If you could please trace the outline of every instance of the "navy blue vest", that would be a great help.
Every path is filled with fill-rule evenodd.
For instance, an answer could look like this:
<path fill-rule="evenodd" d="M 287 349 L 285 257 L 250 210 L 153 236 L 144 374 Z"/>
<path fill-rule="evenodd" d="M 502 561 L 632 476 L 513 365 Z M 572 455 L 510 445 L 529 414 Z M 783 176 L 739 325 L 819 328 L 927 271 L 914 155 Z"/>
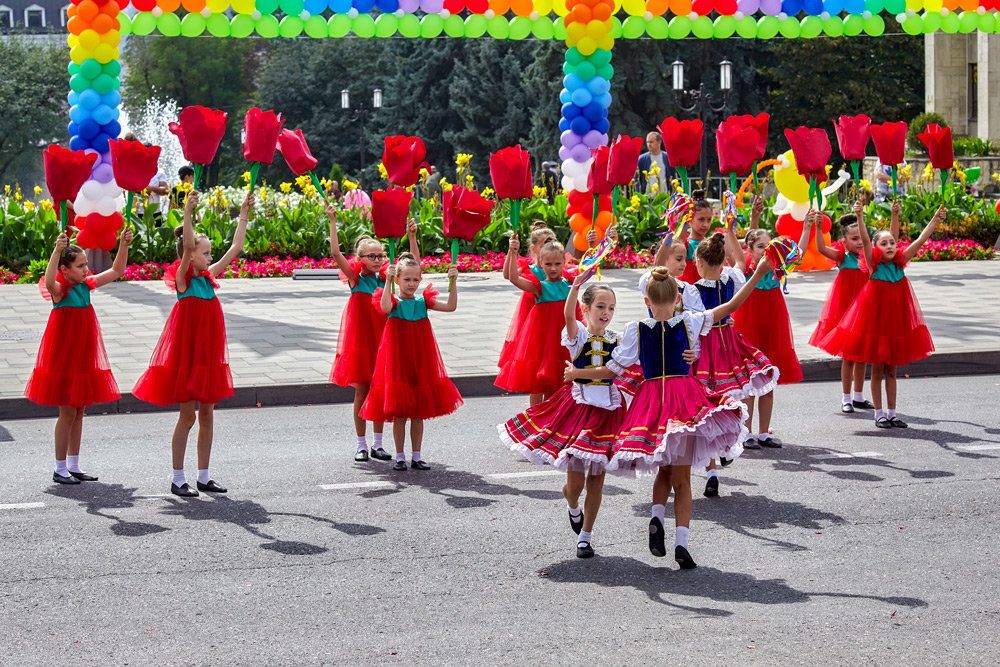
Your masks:
<path fill-rule="evenodd" d="M 700 281 L 695 283 L 695 286 L 699 292 L 706 311 L 711 310 L 731 300 L 735 293 L 735 281 L 731 278 L 723 284 L 723 280 L 718 280 L 714 286 L 707 286 L 700 283 Z M 714 324 L 714 328 L 727 325 L 730 318 L 727 316 Z"/>
<path fill-rule="evenodd" d="M 578 355 L 571 361 L 577 369 L 603 368 L 611 357 L 611 352 L 617 347 L 618 339 L 613 342 L 607 337 L 589 334 Z M 578 379 L 573 382 L 583 385 L 599 385 L 610 386 L 614 380 Z M 600 341 L 602 349 L 596 350 L 592 344 L 596 341 Z M 596 364 L 593 359 L 595 355 L 600 357 Z"/>
<path fill-rule="evenodd" d="M 686 376 L 690 374 L 690 365 L 685 362 L 682 355 L 689 347 L 689 339 L 685 319 L 678 319 L 673 327 L 662 321 L 645 320 L 638 323 L 639 353 L 639 360 L 645 379 L 655 379 L 663 377 Z"/>

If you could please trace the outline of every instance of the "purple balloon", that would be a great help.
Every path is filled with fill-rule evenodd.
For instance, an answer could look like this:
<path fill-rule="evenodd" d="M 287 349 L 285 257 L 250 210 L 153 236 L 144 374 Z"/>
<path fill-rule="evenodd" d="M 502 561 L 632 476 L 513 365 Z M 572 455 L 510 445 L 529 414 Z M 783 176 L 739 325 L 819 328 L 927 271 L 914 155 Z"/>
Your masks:
<path fill-rule="evenodd" d="M 584 144 L 581 143 L 570 149 L 570 158 L 579 163 L 583 163 L 592 157 L 590 148 Z"/>
<path fill-rule="evenodd" d="M 760 11 L 765 14 L 771 16 L 777 16 L 781 11 L 781 7 L 782 5 L 781 0 L 760 0 L 759 4 L 760 6 Z"/>
<path fill-rule="evenodd" d="M 102 184 L 110 182 L 114 179 L 114 175 L 113 170 L 110 164 L 101 163 L 94 167 L 92 174 L 93 178 Z"/>
<path fill-rule="evenodd" d="M 603 135 L 595 130 L 590 130 L 583 138 L 583 142 L 589 149 L 595 149 L 607 143 L 607 137 Z"/>
<path fill-rule="evenodd" d="M 760 0 L 738 0 L 737 5 L 737 10 L 747 16 L 751 15 L 757 12 L 760 7 Z"/>
<path fill-rule="evenodd" d="M 419 5 L 419 0 L 399 0 L 399 9 L 407 13 L 413 13 L 418 9 Z"/>
<path fill-rule="evenodd" d="M 426 13 L 440 13 L 443 9 L 443 0 L 420 0 L 420 8 Z"/>
<path fill-rule="evenodd" d="M 559 155 L 560 161 L 565 161 L 571 158 L 571 150 L 563 145 L 559 150 Z"/>
<path fill-rule="evenodd" d="M 571 130 L 567 130 L 562 133 L 560 140 L 563 147 L 572 148 L 582 142 L 582 138 Z"/>

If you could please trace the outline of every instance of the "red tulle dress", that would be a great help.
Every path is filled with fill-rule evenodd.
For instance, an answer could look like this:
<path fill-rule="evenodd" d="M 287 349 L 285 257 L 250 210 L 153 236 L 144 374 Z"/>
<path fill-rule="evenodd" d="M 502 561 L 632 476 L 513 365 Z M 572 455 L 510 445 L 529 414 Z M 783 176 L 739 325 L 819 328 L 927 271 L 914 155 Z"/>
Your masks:
<path fill-rule="evenodd" d="M 906 262 L 902 251 L 898 251 L 892 262 L 883 261 L 882 251 L 876 247 L 872 249 L 874 269 L 858 297 L 848 309 L 842 320 L 822 341 L 820 347 L 831 354 L 851 361 L 886 364 L 897 366 L 928 357 L 935 348 L 911 285 L 904 273 Z"/>
<path fill-rule="evenodd" d="M 695 259 L 697 247 L 700 245 L 701 241 L 689 238 L 687 241 L 687 253 L 684 273 L 681 275 L 680 280 L 686 283 L 694 283 L 700 279 L 700 275 L 698 271 Z"/>
<path fill-rule="evenodd" d="M 546 400 L 496 427 L 502 442 L 529 460 L 539 464 L 550 464 L 561 470 L 602 474 L 611 457 L 612 447 L 626 414 L 625 404 L 615 383 L 611 380 L 580 381 L 565 384 Z M 619 342 L 619 334 L 609 330 L 602 335 L 589 334 L 582 323 L 578 323 L 576 337 L 571 341 L 564 331 L 560 342 L 568 351 L 575 367 L 582 369 L 604 367 Z"/>
<path fill-rule="evenodd" d="M 628 324 L 607 366 L 618 373 L 639 363 L 644 378 L 630 406 L 615 443 L 607 471 L 640 476 L 655 474 L 659 467 L 673 465 L 703 467 L 716 457 L 736 458 L 742 453 L 747 411 L 742 403 L 728 396 L 711 392 L 691 376 L 691 367 L 682 359 L 685 350 L 698 348 L 702 335 L 711 325 L 704 312 L 685 311 L 666 321 L 657 321 L 651 318 Z"/>
<path fill-rule="evenodd" d="M 363 262 L 356 259 L 349 262 L 356 277 L 356 283 L 351 289 L 351 294 L 342 314 L 336 354 L 329 379 L 333 383 L 344 387 L 360 384 L 370 384 L 374 372 L 379 344 L 387 320 L 377 304 L 373 304 L 372 297 L 376 290 L 385 286 L 385 270 L 376 275 L 362 274 Z"/>
<path fill-rule="evenodd" d="M 41 405 L 83 407 L 98 403 L 106 403 L 120 398 L 120 392 L 111 371 L 97 318 L 90 299 L 90 292 L 96 288 L 96 277 L 88 276 L 80 283 L 73 285 L 66 281 L 61 272 L 56 276 L 64 295 L 59 303 L 53 305 L 39 348 L 34 369 L 24 390 L 24 395 L 30 400 Z M 39 285 L 42 296 L 48 300 L 52 299 L 41 280 Z"/>
<path fill-rule="evenodd" d="M 706 386 L 710 392 L 724 394 L 737 399 L 767 394 L 775 388 L 779 379 L 780 371 L 767 356 L 747 341 L 730 323 L 731 318 L 727 317 L 712 326 L 701 342 L 701 354 L 692 367 L 695 378 Z M 717 281 L 701 279 L 685 287 L 682 300 L 685 311 L 705 312 L 731 300 L 737 289 L 746 282 L 743 273 L 730 267 L 724 267 L 721 279 Z"/>
<path fill-rule="evenodd" d="M 754 347 L 764 354 L 780 371 L 778 385 L 802 382 L 803 378 L 801 366 L 794 347 L 794 342 L 789 314 L 780 283 L 775 278 L 773 273 L 768 273 L 761 280 L 748 298 L 733 315 L 736 330 Z M 747 252 L 747 276 L 751 275 L 755 267 L 751 263 Z"/>
<path fill-rule="evenodd" d="M 179 293 L 152 355 L 148 369 L 139 378 L 132 391 L 133 395 L 143 401 L 163 406 L 194 401 L 205 404 L 213 404 L 234 395 L 234 386 L 229 364 L 225 322 L 221 305 L 215 294 L 218 284 L 208 270 L 196 275 L 189 263 L 186 292 Z M 179 259 L 168 268 L 164 275 L 164 281 L 170 289 L 176 291 L 176 275 L 180 265 Z"/>
<path fill-rule="evenodd" d="M 458 409 L 463 403 L 461 395 L 448 377 L 427 313 L 437 300 L 438 292 L 428 285 L 421 297 L 410 299 L 398 299 L 392 296 L 393 310 L 388 317 L 379 348 L 370 391 L 359 413 L 366 420 L 376 422 L 390 422 L 397 418 L 426 419 L 447 415 Z M 383 294 L 380 287 L 370 299 L 377 304 Z"/>
<path fill-rule="evenodd" d="M 500 369 L 509 361 L 517 342 L 519 334 L 530 311 L 535 304 L 534 295 L 530 292 L 522 291 L 503 344 L 497 365 Z M 533 275 L 536 281 L 545 280 L 545 274 L 543 270 L 531 263 L 526 258 L 518 257 L 518 266 L 522 277 L 530 280 Z"/>
<path fill-rule="evenodd" d="M 519 333 L 513 350 L 498 374 L 495 385 L 508 391 L 527 393 L 553 393 L 563 385 L 565 363 L 570 360 L 568 350 L 559 343 L 565 323 L 564 306 L 570 290 L 572 277 L 567 278 L 568 273 L 556 281 L 540 280 L 533 274 L 524 276 L 540 291 Z M 577 319 L 582 318 L 582 312 L 577 305 Z"/>
<path fill-rule="evenodd" d="M 830 289 L 817 325 L 809 340 L 810 345 L 821 348 L 823 339 L 840 323 L 844 315 L 863 289 L 868 280 L 867 272 L 861 268 L 859 254 L 847 253 L 842 244 L 838 242 L 830 246 L 838 251 L 837 263 L 839 268 L 837 275 Z"/>

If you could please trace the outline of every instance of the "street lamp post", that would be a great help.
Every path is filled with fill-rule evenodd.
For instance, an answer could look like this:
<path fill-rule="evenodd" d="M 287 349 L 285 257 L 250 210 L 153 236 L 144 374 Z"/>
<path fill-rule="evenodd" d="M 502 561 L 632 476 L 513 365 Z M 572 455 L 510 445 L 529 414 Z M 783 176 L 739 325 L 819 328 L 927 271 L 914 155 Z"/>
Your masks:
<path fill-rule="evenodd" d="M 719 63 L 720 71 L 720 102 L 716 104 L 712 93 L 706 91 L 704 82 L 700 83 L 698 88 L 686 90 L 684 86 L 684 63 L 679 60 L 675 60 L 672 65 L 672 87 L 676 104 L 682 111 L 687 112 L 697 110 L 699 119 L 704 123 L 706 110 L 719 112 L 726 108 L 732 88 L 732 64 L 727 58 Z M 700 165 L 700 176 L 705 188 L 708 189 L 707 176 L 707 147 L 708 131 L 703 132 Z"/>
<path fill-rule="evenodd" d="M 371 109 L 361 106 L 355 109 L 350 122 L 360 121 L 360 141 L 359 145 L 360 161 L 360 171 L 359 184 L 361 189 L 365 190 L 365 168 L 366 146 L 365 142 L 366 136 L 365 124 L 369 117 L 374 118 L 378 111 L 382 106 L 382 90 L 377 88 L 373 92 L 372 104 Z M 341 90 L 341 104 L 342 110 L 346 112 L 351 110 L 350 99 L 350 94 L 348 89 Z"/>

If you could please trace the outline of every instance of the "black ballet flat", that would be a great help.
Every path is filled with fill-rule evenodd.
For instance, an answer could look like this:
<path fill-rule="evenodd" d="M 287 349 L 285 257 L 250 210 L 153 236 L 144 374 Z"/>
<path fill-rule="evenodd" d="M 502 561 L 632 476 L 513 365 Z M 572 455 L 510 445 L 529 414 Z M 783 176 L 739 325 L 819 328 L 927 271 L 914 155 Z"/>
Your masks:
<path fill-rule="evenodd" d="M 892 427 L 899 428 L 908 428 L 908 425 L 897 417 L 892 417 L 894 418 L 888 419 L 889 423 Z"/>
<path fill-rule="evenodd" d="M 591 558 L 595 556 L 595 552 L 589 542 L 580 542 L 577 546 L 577 558 Z"/>
<path fill-rule="evenodd" d="M 569 520 L 571 528 L 575 534 L 579 535 L 580 531 L 581 532 L 584 520 L 584 516 L 582 510 L 581 511 L 579 517 L 575 519 L 571 513 L 569 513 Z"/>
<path fill-rule="evenodd" d="M 178 486 L 172 483 L 171 486 L 171 493 L 178 496 L 185 497 L 195 497 L 199 496 L 199 492 L 197 490 L 191 489 L 188 483 Z"/>
<path fill-rule="evenodd" d="M 875 421 L 875 427 L 883 429 L 888 429 L 892 428 L 892 425 L 888 419 L 883 417 Z"/>
<path fill-rule="evenodd" d="M 870 410 L 875 409 L 874 404 L 869 400 L 866 399 L 861 401 L 852 401 L 853 407 L 863 409 Z"/>
<path fill-rule="evenodd" d="M 855 412 L 854 406 L 850 403 L 844 403 L 842 406 L 842 413 L 847 414 L 851 414 Z"/>
<path fill-rule="evenodd" d="M 76 472 L 70 471 L 70 475 L 78 480 L 83 481 L 98 481 L 99 477 L 90 475 L 81 471 L 82 472 Z"/>
<path fill-rule="evenodd" d="M 369 455 L 367 449 L 358 449 L 353 459 L 357 462 L 365 462 L 369 460 Z"/>
<path fill-rule="evenodd" d="M 417 461 L 411 461 L 410 465 L 411 469 L 422 470 L 428 470 L 432 467 L 426 462 L 422 460 Z"/>
<path fill-rule="evenodd" d="M 675 560 L 679 565 L 681 569 L 693 569 L 697 567 L 696 564 L 686 548 L 679 546 L 675 546 Z"/>
<path fill-rule="evenodd" d="M 372 458 L 381 461 L 387 461 L 391 460 L 394 456 L 387 452 L 381 447 L 376 448 L 372 448 L 370 454 Z"/>
<path fill-rule="evenodd" d="M 392 470 L 397 471 L 403 471 L 407 470 L 406 462 L 401 460 L 397 460 L 392 466 Z"/>
<path fill-rule="evenodd" d="M 705 489 L 704 494 L 705 497 L 717 497 L 719 494 L 719 483 L 717 475 L 712 477 L 708 478 Z"/>
<path fill-rule="evenodd" d="M 228 489 L 220 485 L 215 481 L 210 479 L 209 482 L 205 483 L 197 482 L 197 490 L 202 491 L 217 493 L 226 493 Z"/>
<path fill-rule="evenodd" d="M 665 547 L 665 532 L 661 519 L 654 517 L 650 520 L 649 527 L 649 549 L 652 555 L 663 558 L 666 554 Z"/>
<path fill-rule="evenodd" d="M 69 476 L 64 476 L 54 472 L 52 477 L 52 481 L 60 484 L 71 485 L 79 484 L 82 482 L 71 475 Z"/>

